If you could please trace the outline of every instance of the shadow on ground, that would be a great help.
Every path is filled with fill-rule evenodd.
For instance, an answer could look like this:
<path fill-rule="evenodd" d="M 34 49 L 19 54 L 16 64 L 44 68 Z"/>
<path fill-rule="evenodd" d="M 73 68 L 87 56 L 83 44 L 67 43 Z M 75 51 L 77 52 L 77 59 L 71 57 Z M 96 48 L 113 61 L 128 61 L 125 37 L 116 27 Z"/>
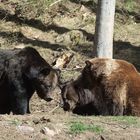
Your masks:
<path fill-rule="evenodd" d="M 11 32 L 0 32 L 0 37 L 5 38 L 9 40 L 11 39 L 11 41 L 15 42 L 15 41 L 19 43 L 30 44 L 33 46 L 39 46 L 37 47 L 47 48 L 53 50 L 58 50 L 59 48 L 64 49 L 68 50 L 67 49 L 65 46 L 57 44 L 52 44 L 47 41 L 43 41 L 35 39 L 31 39 L 26 37 L 20 32 L 13 32 L 15 33 Z M 13 40 L 12 37 L 14 37 L 15 35 L 16 40 Z"/>
<path fill-rule="evenodd" d="M 115 41 L 114 44 L 114 58 L 123 59 L 128 61 L 135 65 L 138 70 L 140 71 L 140 46 L 135 46 L 133 45 L 129 42 L 122 42 L 121 40 L 119 41 Z"/>
<path fill-rule="evenodd" d="M 69 28 L 59 26 L 55 24 L 53 24 L 45 25 L 42 21 L 35 19 L 28 19 L 24 17 L 18 17 L 18 15 L 14 14 L 16 15 L 13 15 L 2 9 L 0 9 L 0 17 L 1 21 L 3 19 L 8 22 L 9 21 L 13 22 L 20 25 L 25 24 L 29 26 L 40 30 L 44 32 L 48 32 L 48 31 L 52 30 L 58 33 L 59 34 L 63 34 L 71 31 L 73 30 L 68 29 Z M 92 34 L 89 33 L 84 30 L 80 29 L 74 29 L 74 30 L 78 30 L 82 32 L 84 36 L 85 34 L 85 36 L 90 39 Z"/>
<path fill-rule="evenodd" d="M 20 25 L 25 24 L 31 27 L 33 27 L 40 30 L 44 32 L 46 32 L 50 30 L 53 30 L 59 33 L 60 34 L 62 34 L 69 31 L 69 29 L 63 27 L 59 27 L 56 25 L 51 24 L 53 25 L 47 25 L 47 26 L 40 21 L 41 20 L 33 19 L 28 19 L 24 17 L 19 17 L 18 15 L 14 14 L 14 15 L 9 13 L 8 11 L 1 9 L 0 10 L 0 17 L 1 21 L 3 19 L 6 21 L 10 21 Z"/>
<path fill-rule="evenodd" d="M 131 12 L 122 8 L 123 9 L 116 8 L 115 12 L 120 14 L 121 15 L 125 15 L 127 17 L 131 17 L 129 16 L 133 17 L 133 19 L 136 23 L 140 23 L 140 14 L 133 11 L 131 11 Z"/>
<path fill-rule="evenodd" d="M 114 41 L 113 50 L 113 55 L 115 59 L 122 59 L 130 62 L 135 65 L 138 70 L 140 71 L 140 46 L 137 46 L 133 45 L 129 42 L 124 42 L 120 40 L 116 41 Z M 94 44 L 85 44 L 87 45 L 82 44 L 84 45 L 79 45 L 71 49 L 74 51 L 86 56 L 90 58 L 92 58 L 96 56 L 96 48 L 92 45 Z"/>

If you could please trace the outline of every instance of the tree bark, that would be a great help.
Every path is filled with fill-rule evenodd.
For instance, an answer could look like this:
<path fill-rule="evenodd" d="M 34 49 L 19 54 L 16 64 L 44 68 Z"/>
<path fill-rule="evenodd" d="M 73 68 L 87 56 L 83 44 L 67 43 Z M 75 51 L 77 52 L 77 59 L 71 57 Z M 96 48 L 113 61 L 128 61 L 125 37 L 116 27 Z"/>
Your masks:
<path fill-rule="evenodd" d="M 95 40 L 96 53 L 97 57 L 102 58 L 112 58 L 113 56 L 113 38 L 114 22 L 115 6 L 115 1 L 117 0 L 98 0 L 98 5 L 96 17 L 96 21 L 95 34 Z"/>

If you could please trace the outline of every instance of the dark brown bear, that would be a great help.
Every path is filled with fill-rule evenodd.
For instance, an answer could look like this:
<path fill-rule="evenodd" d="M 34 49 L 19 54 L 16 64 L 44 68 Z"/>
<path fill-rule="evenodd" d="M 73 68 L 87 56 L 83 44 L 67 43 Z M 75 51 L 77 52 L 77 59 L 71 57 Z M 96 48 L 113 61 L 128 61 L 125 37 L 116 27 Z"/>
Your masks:
<path fill-rule="evenodd" d="M 9 114 L 12 110 L 13 114 L 21 114 L 30 113 L 29 108 L 29 101 L 34 92 L 36 91 L 39 97 L 47 101 L 51 100 L 50 94 L 55 87 L 56 87 L 58 79 L 57 71 L 50 66 L 40 55 L 36 50 L 30 47 L 29 47 L 22 49 L 4 50 L 0 50 L 0 114 L 5 114 L 5 113 Z"/>
<path fill-rule="evenodd" d="M 62 97 L 64 104 L 63 108 L 65 109 L 63 110 L 72 110 L 74 113 L 88 115 L 92 114 L 99 115 L 131 115 L 140 116 L 140 75 L 136 69 L 132 64 L 122 60 L 94 58 L 88 61 L 86 61 L 86 65 L 83 70 L 82 73 L 78 79 L 72 82 L 67 83 L 63 88 L 62 91 Z"/>

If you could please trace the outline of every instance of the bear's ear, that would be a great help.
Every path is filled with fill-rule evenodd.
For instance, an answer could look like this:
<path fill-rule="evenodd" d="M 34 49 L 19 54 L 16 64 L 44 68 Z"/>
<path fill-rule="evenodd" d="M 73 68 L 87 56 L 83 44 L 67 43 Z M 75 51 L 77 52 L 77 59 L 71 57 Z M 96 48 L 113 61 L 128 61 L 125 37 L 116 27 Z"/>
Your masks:
<path fill-rule="evenodd" d="M 88 60 L 85 61 L 87 67 L 91 67 L 92 63 Z"/>
<path fill-rule="evenodd" d="M 45 76 L 49 74 L 51 70 L 48 68 L 42 68 L 44 69 L 40 70 L 40 74 L 46 75 Z"/>

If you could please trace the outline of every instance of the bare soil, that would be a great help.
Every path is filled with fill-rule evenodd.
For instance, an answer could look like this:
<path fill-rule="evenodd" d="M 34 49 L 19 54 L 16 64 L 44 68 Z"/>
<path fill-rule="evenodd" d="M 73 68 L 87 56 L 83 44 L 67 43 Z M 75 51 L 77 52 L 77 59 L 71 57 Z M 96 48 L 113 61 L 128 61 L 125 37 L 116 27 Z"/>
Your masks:
<path fill-rule="evenodd" d="M 37 10 L 33 9 L 33 7 L 24 3 L 24 0 L 16 3 L 6 0 L 0 1 L 0 47 L 5 49 L 14 48 L 22 48 L 27 46 L 31 46 L 37 49 L 44 58 L 51 64 L 57 59 L 57 57 L 63 53 L 69 53 L 74 54 L 66 69 L 63 69 L 62 73 L 62 77 L 64 81 L 70 80 L 72 78 L 76 78 L 81 72 L 71 69 L 85 66 L 84 65 L 84 60 L 92 58 L 95 56 L 94 38 L 95 22 L 96 15 L 95 11 L 96 7 L 96 3 L 92 2 L 89 0 L 83 0 L 80 2 L 69 0 L 63 0 L 52 5 L 45 9 L 45 12 L 39 15 Z M 60 98 L 60 90 L 56 89 L 53 95 L 55 100 L 51 102 L 47 102 L 38 98 L 36 94 L 32 97 L 30 104 L 31 114 L 27 115 L 0 115 L 0 140 L 56 140 L 96 140 L 140 140 L 140 118 L 136 117 L 115 117 L 107 116 L 109 117 L 97 116 L 79 116 L 68 112 L 64 112 L 57 102 Z M 124 59 L 134 64 L 140 72 L 140 26 L 139 13 L 140 5 L 138 0 L 137 2 L 137 7 L 136 11 L 129 12 L 117 7 L 115 18 L 114 41 L 114 58 Z M 80 122 L 89 125 L 99 126 L 102 130 L 101 132 L 85 130 L 85 131 L 77 133 L 71 131 L 71 126 L 73 122 Z M 17 13 L 16 8 L 19 2 L 21 6 Z M 40 10 L 42 8 L 36 7 Z"/>

